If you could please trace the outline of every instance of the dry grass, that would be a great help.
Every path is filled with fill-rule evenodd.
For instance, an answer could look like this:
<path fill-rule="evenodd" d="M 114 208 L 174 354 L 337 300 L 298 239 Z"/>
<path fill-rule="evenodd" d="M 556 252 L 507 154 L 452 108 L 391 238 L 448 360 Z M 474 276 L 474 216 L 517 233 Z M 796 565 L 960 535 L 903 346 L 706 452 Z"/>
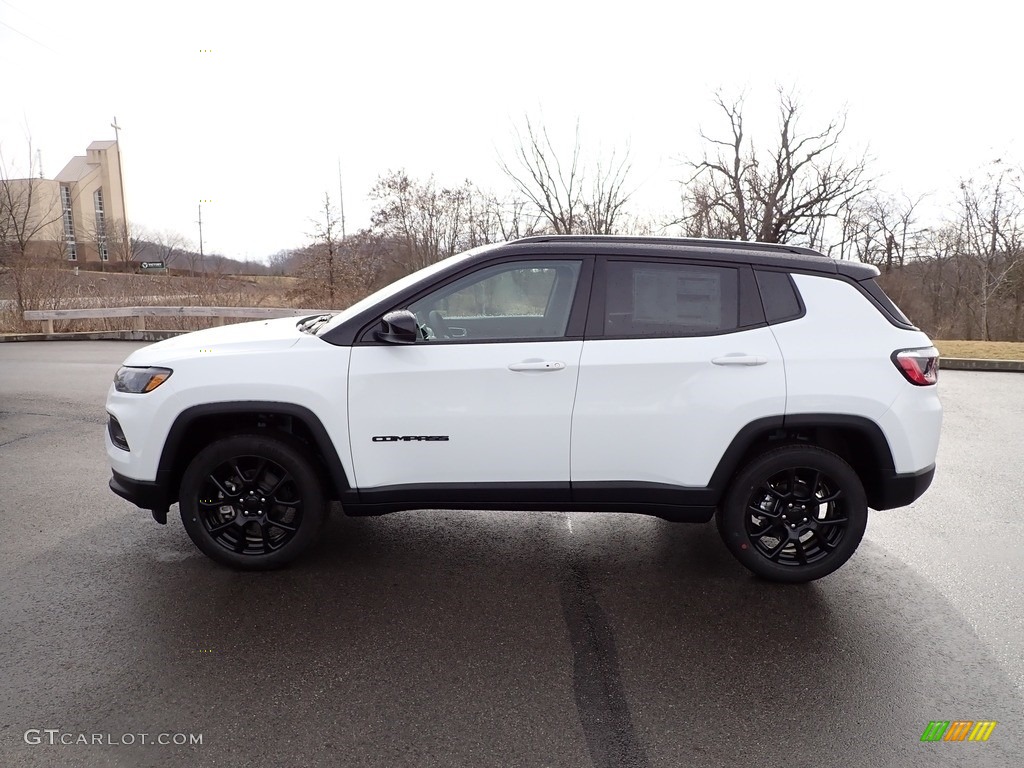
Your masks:
<path fill-rule="evenodd" d="M 289 290 L 298 287 L 301 281 L 299 277 L 274 275 L 245 275 L 234 278 L 243 282 L 247 282 L 264 287 L 270 287 L 283 290 Z"/>
<path fill-rule="evenodd" d="M 1024 342 L 980 341 L 950 340 L 935 340 L 934 343 L 943 357 L 983 359 L 1014 360 L 1024 360 Z"/>
<path fill-rule="evenodd" d="M 267 307 L 276 306 L 302 306 L 301 298 L 293 288 L 295 278 L 276 277 L 265 280 L 253 280 L 249 276 L 207 275 L 194 277 L 180 276 L 88 272 L 83 269 L 77 276 L 60 264 L 49 267 L 24 269 L 21 274 L 25 309 L 52 309 L 131 306 L 136 305 L 239 306 Z M 0 333 L 10 332 L 39 331 L 39 322 L 22 320 L 14 305 L 13 270 L 0 271 Z M 54 331 L 126 330 L 132 326 L 132 320 L 128 318 L 61 320 L 54 324 Z M 162 318 L 158 321 L 162 330 L 194 330 L 214 324 L 212 318 Z"/>

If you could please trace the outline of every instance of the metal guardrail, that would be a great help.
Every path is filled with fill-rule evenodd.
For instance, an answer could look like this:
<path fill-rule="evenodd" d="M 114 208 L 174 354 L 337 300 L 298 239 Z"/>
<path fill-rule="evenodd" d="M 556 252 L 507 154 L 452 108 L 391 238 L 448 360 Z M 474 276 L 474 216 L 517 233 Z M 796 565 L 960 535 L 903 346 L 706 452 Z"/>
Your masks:
<path fill-rule="evenodd" d="M 280 308 L 276 307 L 202 307 L 135 306 L 129 307 L 94 308 L 24 311 L 23 316 L 26 321 L 38 321 L 42 323 L 42 333 L 53 334 L 53 321 L 58 320 L 119 318 L 133 318 L 133 331 L 139 332 L 146 331 L 146 318 L 157 317 L 211 317 L 215 319 L 215 325 L 223 325 L 225 318 L 265 319 L 321 314 L 337 310 Z"/>

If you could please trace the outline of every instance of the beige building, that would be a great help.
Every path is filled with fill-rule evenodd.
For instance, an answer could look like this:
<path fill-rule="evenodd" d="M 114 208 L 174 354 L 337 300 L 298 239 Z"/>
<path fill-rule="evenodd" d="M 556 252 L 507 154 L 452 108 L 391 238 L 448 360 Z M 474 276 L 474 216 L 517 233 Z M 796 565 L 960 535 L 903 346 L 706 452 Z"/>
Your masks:
<path fill-rule="evenodd" d="M 119 148 L 116 140 L 94 141 L 87 148 L 86 155 L 73 157 L 53 180 L 39 178 L 6 180 L 4 216 L 17 218 L 17 226 L 33 235 L 27 251 L 30 255 L 58 257 L 72 262 L 116 260 L 117 245 L 124 239 L 125 213 Z"/>

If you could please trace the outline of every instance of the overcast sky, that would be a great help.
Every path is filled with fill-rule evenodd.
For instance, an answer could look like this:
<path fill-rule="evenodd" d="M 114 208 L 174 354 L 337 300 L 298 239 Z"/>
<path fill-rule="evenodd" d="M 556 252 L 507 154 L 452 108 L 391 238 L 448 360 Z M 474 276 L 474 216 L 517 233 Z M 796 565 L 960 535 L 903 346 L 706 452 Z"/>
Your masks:
<path fill-rule="evenodd" d="M 252 3 L 187 0 L 159 4 L 137 0 L 0 0 L 0 56 L 5 90 L 0 106 L 0 148 L 8 165 L 26 166 L 26 136 L 42 153 L 43 171 L 50 178 L 93 140 L 113 138 L 112 118 L 120 123 L 128 217 L 147 228 L 176 230 L 197 241 L 196 208 L 202 198 L 205 251 L 259 260 L 281 249 L 303 245 L 325 190 L 336 195 L 341 158 L 347 226 L 350 232 L 369 223 L 367 193 L 378 175 L 397 168 L 450 185 L 467 178 L 500 191 L 509 185 L 496 166 L 498 155 L 512 156 L 512 125 L 529 112 L 567 141 L 578 117 L 585 149 L 595 153 L 631 145 L 637 210 L 676 212 L 682 159 L 699 154 L 698 130 L 720 127 L 712 102 L 714 90 L 747 94 L 747 122 L 754 137 L 772 133 L 776 84 L 797 90 L 805 107 L 804 125 L 816 127 L 846 109 L 849 152 L 868 150 L 887 187 L 913 194 L 953 191 L 957 180 L 994 158 L 1021 159 L 1024 128 L 1019 40 L 1024 14 L 1018 3 L 983 1 L 951 4 L 862 0 L 856 3 L 780 2 L 677 3 L 528 0 L 521 2 L 322 2 Z"/>

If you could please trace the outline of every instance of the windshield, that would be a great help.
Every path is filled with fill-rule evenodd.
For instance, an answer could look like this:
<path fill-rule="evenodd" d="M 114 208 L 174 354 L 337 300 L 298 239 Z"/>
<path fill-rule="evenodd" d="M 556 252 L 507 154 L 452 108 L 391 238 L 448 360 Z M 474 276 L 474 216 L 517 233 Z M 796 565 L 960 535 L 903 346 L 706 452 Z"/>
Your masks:
<path fill-rule="evenodd" d="M 378 303 L 385 302 L 388 297 L 399 293 L 421 281 L 426 280 L 454 264 L 496 247 L 501 244 L 491 244 L 478 247 L 452 256 L 403 277 L 362 299 L 336 315 L 328 322 L 320 326 L 316 334 L 321 335 Z"/>

